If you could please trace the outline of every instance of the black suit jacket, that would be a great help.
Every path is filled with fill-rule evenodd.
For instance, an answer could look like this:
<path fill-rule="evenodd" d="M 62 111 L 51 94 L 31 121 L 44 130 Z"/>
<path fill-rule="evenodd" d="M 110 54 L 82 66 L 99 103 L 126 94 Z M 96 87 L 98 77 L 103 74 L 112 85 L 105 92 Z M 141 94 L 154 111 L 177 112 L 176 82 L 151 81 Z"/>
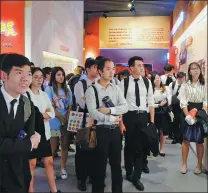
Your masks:
<path fill-rule="evenodd" d="M 2 172 L 6 161 L 9 169 L 15 175 L 12 175 L 14 179 L 13 180 L 17 183 L 11 185 L 11 187 L 17 184 L 21 187 L 25 187 L 25 177 L 31 173 L 28 170 L 28 163 L 26 158 L 29 154 L 31 150 L 31 143 L 30 138 L 35 132 L 34 126 L 35 118 L 34 113 L 33 106 L 31 106 L 32 110 L 29 119 L 24 124 L 24 105 L 23 96 L 20 97 L 16 115 L 14 120 L 10 120 L 7 105 L 0 89 L 0 186 L 1 188 L 2 177 L 3 179 Z M 19 132 L 24 129 L 27 134 L 27 138 L 21 139 L 17 138 Z"/>

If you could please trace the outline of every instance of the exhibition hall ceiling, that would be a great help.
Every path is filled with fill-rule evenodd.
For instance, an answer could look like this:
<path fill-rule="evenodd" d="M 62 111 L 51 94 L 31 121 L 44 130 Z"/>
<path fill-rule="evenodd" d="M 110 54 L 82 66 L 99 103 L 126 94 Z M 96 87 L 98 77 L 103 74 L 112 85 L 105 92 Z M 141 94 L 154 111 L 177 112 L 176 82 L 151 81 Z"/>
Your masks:
<path fill-rule="evenodd" d="M 84 0 L 84 8 L 85 14 L 89 17 L 122 17 L 143 16 L 169 16 L 173 10 L 177 1 L 178 0 L 163 0 L 149 1 L 129 0 Z M 133 2 L 133 11 L 130 11 L 130 9 L 128 6 L 129 2 L 130 3 Z"/>

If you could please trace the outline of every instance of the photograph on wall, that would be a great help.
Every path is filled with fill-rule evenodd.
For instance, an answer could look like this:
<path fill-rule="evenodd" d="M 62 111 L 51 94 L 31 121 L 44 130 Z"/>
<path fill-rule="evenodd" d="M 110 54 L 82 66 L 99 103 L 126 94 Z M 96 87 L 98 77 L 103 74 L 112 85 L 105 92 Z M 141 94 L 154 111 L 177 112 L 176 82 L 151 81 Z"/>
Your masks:
<path fill-rule="evenodd" d="M 197 23 L 197 26 L 193 27 L 187 35 L 186 38 L 182 39 L 176 44 L 174 45 L 178 48 L 177 63 L 177 68 L 179 71 L 188 72 L 188 67 L 190 63 L 194 62 L 198 62 L 201 67 L 203 75 L 204 75 L 207 80 L 207 17 L 204 17 L 201 21 Z"/>
<path fill-rule="evenodd" d="M 182 65 L 186 65 L 187 59 L 187 53 L 188 47 L 192 45 L 193 41 L 193 37 L 191 36 L 189 37 L 182 42 L 181 45 L 179 56 L 179 70 L 180 70 Z"/>

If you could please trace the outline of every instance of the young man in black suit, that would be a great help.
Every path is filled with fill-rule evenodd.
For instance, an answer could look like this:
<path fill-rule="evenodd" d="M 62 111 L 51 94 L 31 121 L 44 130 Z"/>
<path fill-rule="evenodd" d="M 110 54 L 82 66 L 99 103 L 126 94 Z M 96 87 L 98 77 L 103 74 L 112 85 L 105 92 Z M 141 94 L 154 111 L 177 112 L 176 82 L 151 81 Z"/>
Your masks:
<path fill-rule="evenodd" d="M 24 56 L 17 54 L 1 54 L 0 58 L 1 78 L 4 82 L 0 89 L 0 158 L 0 193 L 11 193 L 9 192 L 23 193 L 28 192 L 28 184 L 30 181 L 30 175 L 28 155 L 33 148 L 37 148 L 40 140 L 39 134 L 35 133 L 34 124 L 35 118 L 33 108 L 33 106 L 27 98 L 22 95 L 28 88 L 32 80 L 31 70 L 30 63 L 29 59 Z"/>

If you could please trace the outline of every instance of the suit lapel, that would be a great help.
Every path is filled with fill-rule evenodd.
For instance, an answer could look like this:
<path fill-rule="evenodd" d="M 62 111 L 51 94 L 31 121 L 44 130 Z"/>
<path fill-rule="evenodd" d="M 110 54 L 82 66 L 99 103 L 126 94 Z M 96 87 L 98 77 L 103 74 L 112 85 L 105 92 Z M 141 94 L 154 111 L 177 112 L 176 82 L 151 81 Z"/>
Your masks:
<path fill-rule="evenodd" d="M 2 116 L 3 120 L 6 124 L 5 123 L 6 128 L 5 128 L 8 132 L 11 124 L 10 119 L 8 112 L 8 109 L 6 103 L 6 102 L 0 89 L 0 108 L 1 106 L 0 110 L 1 118 Z"/>

